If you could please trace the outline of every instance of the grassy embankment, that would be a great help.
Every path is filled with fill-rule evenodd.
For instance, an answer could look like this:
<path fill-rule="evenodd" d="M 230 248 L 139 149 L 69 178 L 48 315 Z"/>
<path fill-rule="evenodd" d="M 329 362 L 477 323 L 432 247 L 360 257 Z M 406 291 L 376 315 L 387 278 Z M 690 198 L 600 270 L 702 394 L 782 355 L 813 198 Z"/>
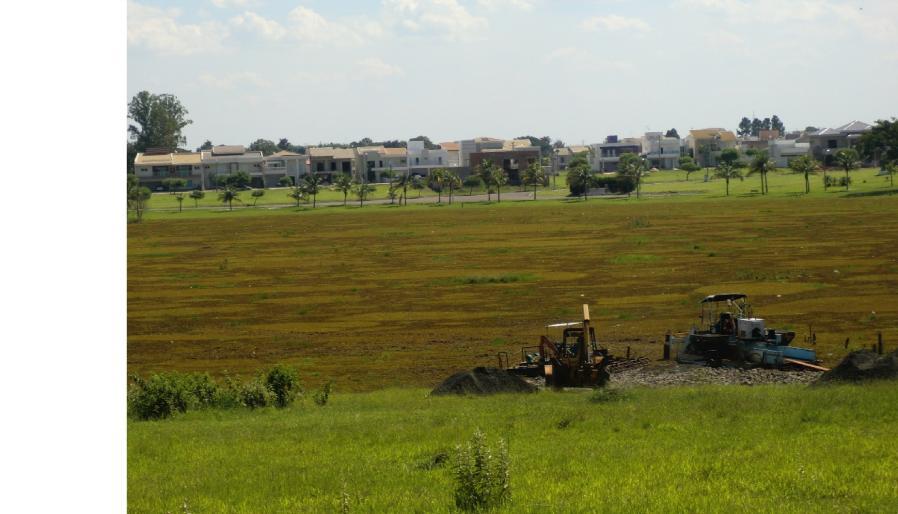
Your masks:
<path fill-rule="evenodd" d="M 730 387 L 707 386 L 658 390 L 631 390 L 621 400 L 594 404 L 589 393 L 552 393 L 482 398 L 427 398 L 424 390 L 391 390 L 362 394 L 335 394 L 328 405 L 320 408 L 307 401 L 282 411 L 201 411 L 158 422 L 130 422 L 128 428 L 128 491 L 129 513 L 181 512 L 185 499 L 191 512 L 340 512 L 342 496 L 346 495 L 350 512 L 449 512 L 453 504 L 451 462 L 435 463 L 441 454 L 452 455 L 453 446 L 467 441 L 476 428 L 484 430 L 492 444 L 500 437 L 509 441 L 512 501 L 503 512 L 893 512 L 898 511 L 898 445 L 894 445 L 894 428 L 898 420 L 898 388 L 894 383 L 863 387 L 844 386 L 810 389 L 798 386 Z"/>
<path fill-rule="evenodd" d="M 194 217 L 161 212 L 128 229 L 128 369 L 134 373 L 167 370 L 224 372 L 246 376 L 275 362 L 295 365 L 311 385 L 333 380 L 339 390 L 369 390 L 393 386 L 431 386 L 456 370 L 494 363 L 497 350 L 518 354 L 520 346 L 536 344 L 546 322 L 577 317 L 580 303 L 590 303 L 600 339 L 620 354 L 629 346 L 637 353 L 658 357 L 664 332 L 688 330 L 698 312 L 697 302 L 704 294 L 740 290 L 753 296 L 756 314 L 767 318 L 769 325 L 796 330 L 799 345 L 812 329 L 818 335 L 818 355 L 831 365 L 845 355 L 844 340 L 850 338 L 849 349 L 874 342 L 877 330 L 884 333 L 887 348 L 898 343 L 898 224 L 898 196 L 880 196 L 883 178 L 869 176 L 864 192 L 860 173 L 852 192 L 788 196 L 777 184 L 795 176 L 770 177 L 771 196 L 679 196 L 658 198 L 578 201 L 512 202 L 491 205 L 330 208 L 309 211 L 244 209 L 234 213 L 209 211 Z M 688 186 L 686 182 L 660 182 L 660 172 L 646 190 Z M 703 183 L 691 178 L 688 187 L 722 187 L 719 182 Z"/>

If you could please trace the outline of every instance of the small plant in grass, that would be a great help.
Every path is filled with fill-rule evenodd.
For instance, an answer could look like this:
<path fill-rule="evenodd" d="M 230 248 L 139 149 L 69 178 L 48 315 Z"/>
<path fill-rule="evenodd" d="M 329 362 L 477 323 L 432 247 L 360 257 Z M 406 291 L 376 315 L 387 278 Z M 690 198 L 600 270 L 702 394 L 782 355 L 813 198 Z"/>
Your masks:
<path fill-rule="evenodd" d="M 509 458 L 505 442 L 500 439 L 495 452 L 487 443 L 485 434 L 478 429 L 468 444 L 456 447 L 455 473 L 455 506 L 462 510 L 470 512 L 488 510 L 500 506 L 510 499 L 509 479 Z"/>
<path fill-rule="evenodd" d="M 205 192 L 201 190 L 193 190 L 190 194 L 190 198 L 195 200 L 195 208 L 198 207 L 198 202 L 199 200 L 204 198 L 205 196 Z"/>
<path fill-rule="evenodd" d="M 241 385 L 239 392 L 240 400 L 243 405 L 252 409 L 269 406 L 274 402 L 274 396 L 269 388 L 264 384 L 262 380 L 257 377 Z"/>
<path fill-rule="evenodd" d="M 251 195 L 253 199 L 253 207 L 255 207 L 258 200 L 260 198 L 265 195 L 265 190 L 261 189 L 256 189 L 251 192 Z"/>
<path fill-rule="evenodd" d="M 313 398 L 316 405 L 321 406 L 325 406 L 329 400 L 329 396 L 331 392 L 332 386 L 331 382 L 329 382 L 324 385 L 322 389 L 314 394 Z"/>
<path fill-rule="evenodd" d="M 269 370 L 265 378 L 265 383 L 267 387 L 272 393 L 275 406 L 281 408 L 288 406 L 295 398 L 299 389 L 298 376 L 295 368 L 287 366 L 278 365 Z"/>
<path fill-rule="evenodd" d="M 625 400 L 627 395 L 618 389 L 604 387 L 606 388 L 602 388 L 596 389 L 588 400 L 593 403 L 607 403 Z"/>

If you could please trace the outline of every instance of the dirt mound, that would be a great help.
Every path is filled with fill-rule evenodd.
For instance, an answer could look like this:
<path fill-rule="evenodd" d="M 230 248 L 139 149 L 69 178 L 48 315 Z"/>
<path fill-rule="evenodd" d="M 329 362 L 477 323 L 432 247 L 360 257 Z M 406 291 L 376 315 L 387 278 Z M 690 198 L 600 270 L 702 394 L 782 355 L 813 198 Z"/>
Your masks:
<path fill-rule="evenodd" d="M 449 377 L 434 389 L 431 394 L 436 395 L 461 394 L 483 394 L 533 392 L 538 389 L 520 377 L 496 368 L 477 367 L 472 370 L 457 373 Z"/>
<path fill-rule="evenodd" d="M 819 382 L 848 381 L 858 381 L 878 379 L 898 379 L 898 351 L 882 356 L 868 350 L 860 350 L 849 353 L 843 361 L 820 377 Z"/>

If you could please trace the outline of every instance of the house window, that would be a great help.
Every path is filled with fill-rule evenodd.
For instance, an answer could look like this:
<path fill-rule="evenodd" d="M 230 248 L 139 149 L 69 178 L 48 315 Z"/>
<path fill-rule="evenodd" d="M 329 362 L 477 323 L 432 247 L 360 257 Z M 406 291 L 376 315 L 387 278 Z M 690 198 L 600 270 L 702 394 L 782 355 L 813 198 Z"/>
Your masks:
<path fill-rule="evenodd" d="M 367 168 L 370 169 L 374 168 L 375 162 L 373 161 L 367 161 Z"/>
<path fill-rule="evenodd" d="M 417 166 L 420 162 L 420 160 L 417 156 L 415 159 L 415 163 Z"/>
<path fill-rule="evenodd" d="M 323 172 L 324 170 L 324 164 L 323 162 L 320 162 L 316 163 L 316 170 L 320 172 Z"/>
<path fill-rule="evenodd" d="M 379 168 L 383 168 L 384 167 L 383 165 L 383 161 L 381 160 L 379 161 L 378 162 L 378 166 Z"/>
<path fill-rule="evenodd" d="M 443 163 L 442 158 L 440 155 L 438 158 L 438 164 L 442 164 Z"/>
<path fill-rule="evenodd" d="M 351 171 L 351 164 L 349 161 L 346 161 L 342 162 L 342 171 L 345 173 L 350 173 Z"/>
<path fill-rule="evenodd" d="M 837 140 L 833 139 L 827 141 L 827 147 L 831 149 L 834 149 L 838 147 L 837 142 Z"/>
<path fill-rule="evenodd" d="M 333 160 L 330 164 L 330 170 L 332 171 L 336 171 L 337 169 L 337 163 L 334 161 Z"/>

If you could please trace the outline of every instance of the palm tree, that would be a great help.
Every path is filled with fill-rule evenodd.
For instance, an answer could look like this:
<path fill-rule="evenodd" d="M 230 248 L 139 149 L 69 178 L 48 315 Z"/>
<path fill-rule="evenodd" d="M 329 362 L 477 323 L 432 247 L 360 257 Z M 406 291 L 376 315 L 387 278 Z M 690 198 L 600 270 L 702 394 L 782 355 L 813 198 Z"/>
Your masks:
<path fill-rule="evenodd" d="M 850 182 L 849 172 L 860 167 L 860 158 L 858 152 L 855 150 L 850 148 L 841 150 L 834 156 L 837 163 L 845 172 L 845 189 L 848 190 Z"/>
<path fill-rule="evenodd" d="M 315 208 L 317 195 L 320 191 L 323 180 L 321 176 L 317 174 L 308 174 L 303 178 L 302 187 L 305 193 L 311 195 L 313 199 L 313 208 Z"/>
<path fill-rule="evenodd" d="M 480 177 L 486 187 L 488 196 L 488 202 L 491 201 L 491 189 L 490 187 L 492 183 L 494 168 L 495 167 L 492 161 L 485 159 L 476 167 L 476 172 Z"/>
<path fill-rule="evenodd" d="M 738 179 L 743 181 L 743 177 L 741 171 L 735 163 L 724 161 L 718 164 L 715 172 L 715 176 L 726 179 L 726 195 L 729 196 L 729 184 L 731 179 L 739 178 Z"/>
<path fill-rule="evenodd" d="M 195 208 L 198 207 L 198 201 L 199 199 L 203 199 L 205 195 L 204 191 L 200 190 L 194 190 L 190 192 L 190 197 L 195 200 Z"/>
<path fill-rule="evenodd" d="M 179 205 L 179 213 L 182 212 L 182 205 L 185 198 L 184 194 L 180 192 L 174 194 L 175 198 Z"/>
<path fill-rule="evenodd" d="M 806 194 L 810 193 L 810 188 L 809 175 L 819 169 L 819 164 L 813 157 L 806 155 L 795 159 L 790 162 L 789 165 L 792 170 L 797 173 L 801 173 L 804 175 L 805 187 L 805 192 Z"/>
<path fill-rule="evenodd" d="M 453 190 L 461 186 L 461 179 L 456 173 L 451 171 L 447 169 L 445 175 L 446 180 L 445 181 L 447 186 L 449 190 L 449 204 L 452 205 Z"/>
<path fill-rule="evenodd" d="M 358 199 L 360 203 L 360 207 L 363 207 L 364 202 L 367 198 L 369 194 L 375 190 L 374 186 L 364 182 L 356 182 L 354 185 L 353 190 Z"/>
<path fill-rule="evenodd" d="M 438 203 L 441 203 L 441 194 L 444 186 L 448 179 L 447 172 L 449 171 L 444 168 L 440 168 L 433 170 L 430 174 L 430 188 L 438 193 Z"/>
<path fill-rule="evenodd" d="M 543 185 L 546 181 L 546 175 L 541 165 L 537 162 L 532 162 L 524 172 L 522 178 L 525 185 L 533 185 L 533 200 L 536 200 L 537 190 L 538 185 Z"/>
<path fill-rule="evenodd" d="M 348 194 L 352 191 L 353 187 L 353 180 L 350 174 L 343 173 L 339 173 L 335 178 L 333 184 L 333 189 L 337 191 L 342 192 L 344 196 L 344 208 L 347 204 L 347 200 Z"/>
<path fill-rule="evenodd" d="M 229 207 L 229 211 L 232 210 L 232 204 L 234 200 L 239 201 L 239 194 L 236 190 L 231 187 L 227 187 L 219 192 L 219 200 L 223 203 L 227 203 Z"/>
<path fill-rule="evenodd" d="M 293 198 L 296 202 L 296 206 L 299 206 L 300 202 L 304 197 L 304 191 L 301 186 L 297 185 L 290 188 L 290 192 L 288 193 L 288 197 Z"/>
<path fill-rule="evenodd" d="M 584 198 L 584 200 L 588 199 L 588 194 L 589 190 L 593 184 L 594 179 L 593 174 L 587 161 L 584 156 L 576 156 L 567 167 L 567 171 L 566 180 L 572 191 L 577 193 Z"/>
<path fill-rule="evenodd" d="M 767 194 L 769 190 L 768 186 L 767 175 L 769 171 L 775 169 L 775 163 L 771 160 L 770 160 L 766 151 L 762 151 L 755 155 L 750 165 L 748 175 L 759 174 L 761 178 L 761 194 Z"/>
<path fill-rule="evenodd" d="M 501 203 L 501 187 L 508 183 L 509 179 L 508 175 L 503 168 L 498 167 L 494 167 L 491 176 L 491 182 L 496 186 L 497 198 L 497 202 Z"/>
<path fill-rule="evenodd" d="M 618 165 L 618 174 L 622 176 L 630 178 L 635 187 L 638 199 L 640 198 L 641 184 L 641 180 L 645 172 L 646 164 L 645 159 L 633 153 L 625 153 L 620 158 Z"/>

